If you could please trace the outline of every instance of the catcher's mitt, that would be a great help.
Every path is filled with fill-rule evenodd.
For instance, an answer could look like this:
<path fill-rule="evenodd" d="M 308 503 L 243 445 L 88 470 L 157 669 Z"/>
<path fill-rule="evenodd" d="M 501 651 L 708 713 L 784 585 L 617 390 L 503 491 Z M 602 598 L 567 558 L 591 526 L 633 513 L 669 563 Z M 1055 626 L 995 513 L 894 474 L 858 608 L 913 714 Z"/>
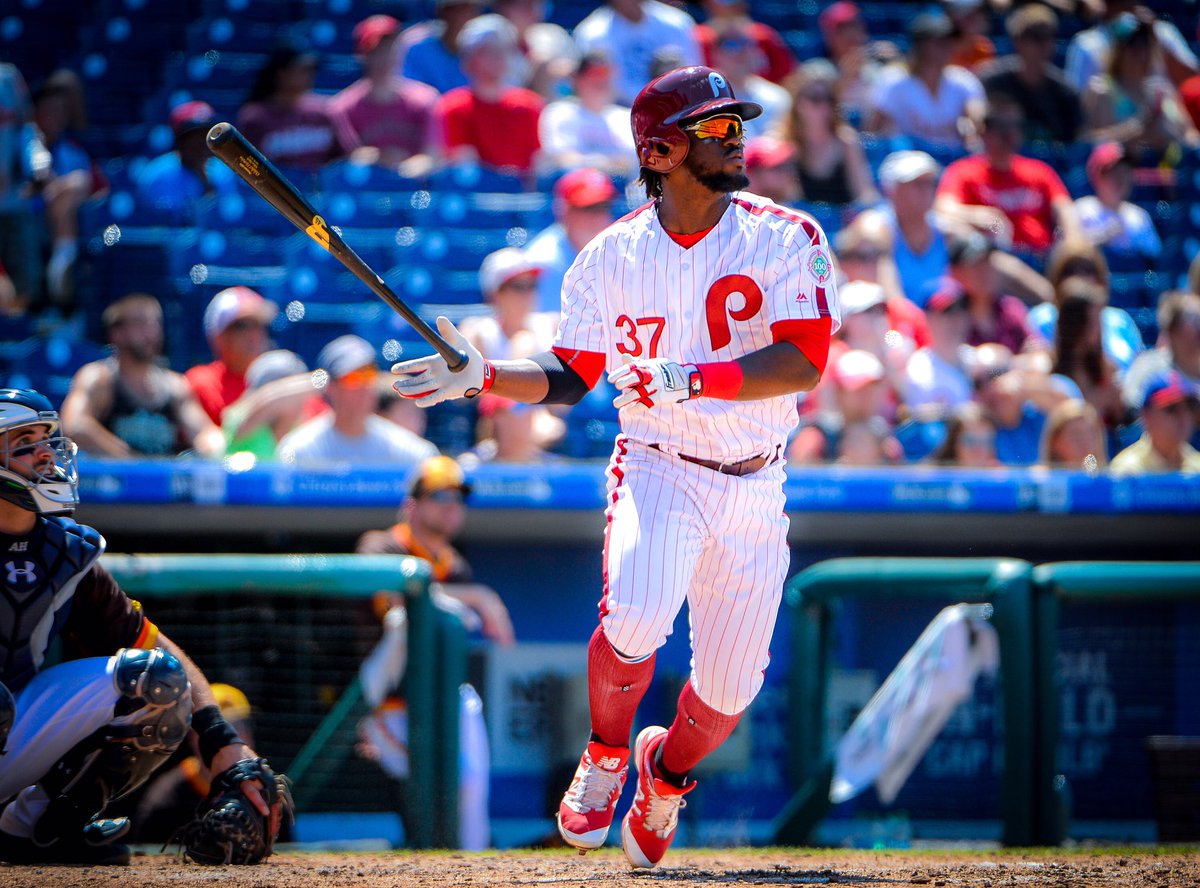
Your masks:
<path fill-rule="evenodd" d="M 185 827 L 181 838 L 186 855 L 197 863 L 211 865 L 245 865 L 258 863 L 270 855 L 284 818 L 291 822 L 294 817 L 294 807 L 288 778 L 271 770 L 265 758 L 242 760 L 215 777 L 207 799 L 198 807 L 196 819 Z M 268 818 L 263 816 L 243 792 L 242 783 L 256 780 L 261 786 L 260 792 L 270 811 Z"/>

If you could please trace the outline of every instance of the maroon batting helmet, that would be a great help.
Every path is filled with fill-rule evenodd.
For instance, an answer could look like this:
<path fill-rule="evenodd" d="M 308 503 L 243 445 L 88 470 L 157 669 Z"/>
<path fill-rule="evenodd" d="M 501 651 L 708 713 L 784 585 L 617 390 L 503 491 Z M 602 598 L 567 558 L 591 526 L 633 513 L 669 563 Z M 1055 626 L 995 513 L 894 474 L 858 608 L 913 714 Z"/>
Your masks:
<path fill-rule="evenodd" d="M 758 117 L 764 109 L 755 102 L 737 100 L 726 77 L 716 69 L 700 66 L 691 66 L 672 70 L 651 81 L 639 94 L 633 103 L 631 115 L 632 130 L 640 165 L 658 173 L 669 173 L 683 161 L 689 150 L 689 139 L 680 125 L 720 113 L 734 113 L 746 121 Z"/>

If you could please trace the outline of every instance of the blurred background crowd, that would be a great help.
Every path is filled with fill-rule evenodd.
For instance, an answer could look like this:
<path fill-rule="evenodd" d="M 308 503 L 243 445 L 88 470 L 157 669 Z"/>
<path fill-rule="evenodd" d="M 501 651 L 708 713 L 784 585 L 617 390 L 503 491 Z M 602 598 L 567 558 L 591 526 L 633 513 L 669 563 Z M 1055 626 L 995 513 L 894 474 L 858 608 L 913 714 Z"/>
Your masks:
<path fill-rule="evenodd" d="M 0 368 L 7 385 L 34 385 L 62 405 L 64 426 L 86 452 L 107 457 L 197 455 L 244 467 L 259 461 L 416 463 L 441 451 L 469 463 L 607 457 L 617 422 L 605 382 L 572 409 L 529 407 L 491 396 L 421 412 L 390 393 L 388 365 L 428 349 L 364 287 L 208 154 L 203 138 L 212 123 L 230 119 L 313 200 L 349 243 L 427 318 L 447 314 L 489 358 L 509 358 L 544 351 L 555 337 L 561 279 L 578 251 L 610 222 L 641 203 L 627 107 L 647 80 L 680 64 L 709 63 L 766 112 L 746 127 L 749 189 L 814 215 L 834 245 L 843 321 L 820 388 L 797 399 L 799 427 L 788 447 L 792 464 L 1063 467 L 1088 472 L 1200 471 L 1197 395 L 1200 373 L 1200 67 L 1196 10 L 1191 2 L 944 0 L 940 3 L 704 0 L 697 4 L 618 0 L 605 4 L 535 0 L 179 0 L 20 0 L 0 12 Z"/>

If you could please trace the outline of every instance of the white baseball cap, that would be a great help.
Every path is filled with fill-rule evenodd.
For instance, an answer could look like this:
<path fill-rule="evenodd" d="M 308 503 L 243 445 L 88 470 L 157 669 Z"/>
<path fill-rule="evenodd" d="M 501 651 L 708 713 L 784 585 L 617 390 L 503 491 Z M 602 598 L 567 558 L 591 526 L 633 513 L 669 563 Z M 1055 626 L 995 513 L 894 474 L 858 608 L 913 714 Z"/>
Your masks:
<path fill-rule="evenodd" d="M 484 295 L 490 297 L 507 282 L 518 276 L 532 272 L 540 274 L 542 268 L 521 249 L 510 247 L 506 247 L 492 253 L 486 257 L 480 268 L 479 274 L 481 289 Z"/>
<path fill-rule="evenodd" d="M 203 324 L 207 339 L 212 340 L 236 321 L 246 318 L 254 319 L 268 326 L 274 319 L 278 311 L 278 307 L 250 288 L 240 285 L 223 289 L 214 296 L 206 308 L 203 318 Z"/>
<path fill-rule="evenodd" d="M 870 383 L 882 380 L 885 376 L 885 368 L 881 361 L 873 354 L 864 350 L 849 350 L 836 359 L 833 369 L 834 380 L 842 387 L 851 390 L 856 390 Z"/>
<path fill-rule="evenodd" d="M 881 186 L 885 192 L 890 192 L 896 185 L 910 182 L 929 174 L 936 176 L 940 174 L 942 168 L 933 157 L 924 151 L 914 150 L 904 150 L 891 153 L 883 161 L 879 170 L 879 178 Z"/>
<path fill-rule="evenodd" d="M 857 280 L 846 283 L 838 289 L 838 301 L 844 317 L 862 312 L 881 304 L 886 304 L 886 294 L 880 285 L 862 280 Z"/>

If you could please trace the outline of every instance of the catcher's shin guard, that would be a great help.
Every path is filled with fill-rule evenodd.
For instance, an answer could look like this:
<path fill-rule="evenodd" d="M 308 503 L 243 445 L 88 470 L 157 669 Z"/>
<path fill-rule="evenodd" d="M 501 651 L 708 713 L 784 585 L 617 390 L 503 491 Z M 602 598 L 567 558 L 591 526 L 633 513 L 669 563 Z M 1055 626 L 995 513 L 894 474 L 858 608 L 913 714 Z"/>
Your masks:
<path fill-rule="evenodd" d="M 191 687 L 179 659 L 162 650 L 121 649 L 115 656 L 113 679 L 120 696 L 113 721 L 76 745 L 38 782 L 51 801 L 35 826 L 33 840 L 39 846 L 47 846 L 61 838 L 74 835 L 100 814 L 109 803 L 135 789 L 178 748 L 186 736 L 190 723 L 192 706 Z"/>

